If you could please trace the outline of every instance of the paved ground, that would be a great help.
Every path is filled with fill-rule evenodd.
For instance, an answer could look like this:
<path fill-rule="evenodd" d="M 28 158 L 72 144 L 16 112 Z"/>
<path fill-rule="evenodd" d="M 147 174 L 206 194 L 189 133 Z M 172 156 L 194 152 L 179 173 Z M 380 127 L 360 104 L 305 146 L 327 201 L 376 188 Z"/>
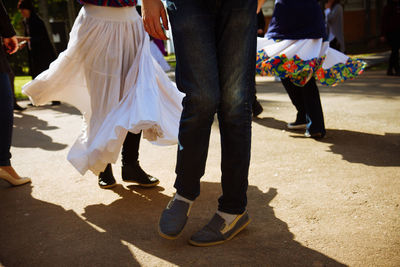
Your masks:
<path fill-rule="evenodd" d="M 320 87 L 327 128 L 327 137 L 321 141 L 304 138 L 302 132 L 288 132 L 285 123 L 294 119 L 295 111 L 281 85 L 266 78 L 257 78 L 258 96 L 265 110 L 253 124 L 253 140 L 248 209 L 253 220 L 249 227 L 228 243 L 210 248 L 197 248 L 186 244 L 190 235 L 209 220 L 217 206 L 216 200 L 220 193 L 219 176 L 220 152 L 217 122 L 213 127 L 206 173 L 202 183 L 202 194 L 195 203 L 187 226 L 180 238 L 174 241 L 164 240 L 157 235 L 157 219 L 173 193 L 174 170 L 176 147 L 156 147 L 142 140 L 140 152 L 140 159 L 144 169 L 162 180 L 156 189 L 144 189 L 121 182 L 119 161 L 114 167 L 114 172 L 120 185 L 111 190 L 98 189 L 96 177 L 91 172 L 82 177 L 65 159 L 69 148 L 80 131 L 81 123 L 79 113 L 70 106 L 30 108 L 21 113 L 16 113 L 13 146 L 13 164 L 20 173 L 32 177 L 33 184 L 11 189 L 5 182 L 0 181 L 0 262 L 5 266 L 189 266 L 199 265 L 222 266 L 238 265 L 267 266 L 400 266 L 400 77 L 386 77 L 383 71 L 368 71 L 360 78 L 332 88 Z"/>

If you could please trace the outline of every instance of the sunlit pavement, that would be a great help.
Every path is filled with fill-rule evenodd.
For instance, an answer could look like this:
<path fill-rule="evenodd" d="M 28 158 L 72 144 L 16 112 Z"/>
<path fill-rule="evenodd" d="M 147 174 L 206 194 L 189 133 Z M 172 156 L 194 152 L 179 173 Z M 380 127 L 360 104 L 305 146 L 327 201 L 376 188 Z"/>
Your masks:
<path fill-rule="evenodd" d="M 120 174 L 120 159 L 113 167 L 119 186 L 111 190 L 100 189 L 97 185 L 97 177 L 90 173 L 82 176 L 65 160 L 68 151 L 81 130 L 81 118 L 76 109 L 66 105 L 28 108 L 25 112 L 16 112 L 12 155 L 13 165 L 24 176 L 31 176 L 33 183 L 29 185 L 13 188 L 0 180 L 0 262 L 5 266 L 159 266 L 180 265 L 184 266 L 203 265 L 219 266 L 236 265 L 263 266 L 399 266 L 400 259 L 400 77 L 387 77 L 384 71 L 367 71 L 359 78 L 334 87 L 319 86 L 327 130 L 327 137 L 319 141 L 303 137 L 304 132 L 288 132 L 285 125 L 295 119 L 295 110 L 280 83 L 271 78 L 257 77 L 257 95 L 265 111 L 253 123 L 252 156 L 249 179 L 248 210 L 253 222 L 235 238 L 223 245 L 207 248 L 196 248 L 188 245 L 187 239 L 210 219 L 217 207 L 217 199 L 220 194 L 220 152 L 218 124 L 213 125 L 206 171 L 203 179 L 201 196 L 195 201 L 189 221 L 182 235 L 175 241 L 164 240 L 156 233 L 159 215 L 174 192 L 173 188 L 176 147 L 157 147 L 142 139 L 140 150 L 140 162 L 145 170 L 160 179 L 161 183 L 155 189 L 144 189 L 122 182 Z"/>

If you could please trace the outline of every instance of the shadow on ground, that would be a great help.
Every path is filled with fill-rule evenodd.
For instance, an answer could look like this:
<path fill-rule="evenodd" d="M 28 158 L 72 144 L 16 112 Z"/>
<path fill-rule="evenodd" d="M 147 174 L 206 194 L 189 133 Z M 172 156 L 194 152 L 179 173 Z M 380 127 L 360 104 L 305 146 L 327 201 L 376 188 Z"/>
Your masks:
<path fill-rule="evenodd" d="M 199 248 L 188 245 L 187 240 L 190 235 L 204 225 L 215 211 L 217 198 L 220 193 L 220 183 L 202 182 L 202 196 L 195 202 L 190 219 L 182 235 L 176 240 L 165 240 L 157 235 L 157 225 L 160 213 L 170 199 L 162 193 L 164 188 L 144 189 L 134 186 L 126 187 L 118 186 L 112 190 L 121 198 L 108 205 L 100 204 L 87 206 L 83 214 L 84 220 L 73 211 L 33 198 L 30 185 L 17 188 L 10 188 L 0 183 L 1 236 L 0 249 L 0 262 L 6 266 L 55 266 L 59 265 L 68 266 L 74 265 L 85 266 L 135 266 L 147 261 L 149 266 L 158 258 L 173 264 L 186 266 L 201 265 L 224 266 L 234 265 L 273 266 L 345 266 L 322 253 L 306 247 L 294 240 L 294 235 L 290 232 L 286 223 L 276 217 L 270 202 L 279 193 L 272 187 L 266 194 L 254 186 L 250 186 L 248 191 L 249 201 L 249 212 L 253 220 L 251 224 L 236 237 L 225 244 L 213 247 Z M 137 254 L 139 250 L 151 255 L 148 259 Z M 136 260 L 139 256 L 141 261 Z"/>
<path fill-rule="evenodd" d="M 22 101 L 27 108 L 26 110 L 22 111 L 13 111 L 17 114 L 23 114 L 30 111 L 35 110 L 52 110 L 60 113 L 64 113 L 72 115 L 81 115 L 80 111 L 76 108 L 75 107 L 64 102 L 63 102 L 59 105 L 51 105 L 51 103 L 47 104 L 48 105 L 34 106 L 27 106 L 26 102 L 27 103 L 30 103 L 27 101 Z"/>
<path fill-rule="evenodd" d="M 367 133 L 346 130 L 332 129 L 327 129 L 327 136 L 319 141 L 325 143 L 330 144 L 330 149 L 332 153 L 342 155 L 343 159 L 352 163 L 360 163 L 371 166 L 381 166 L 385 167 L 394 166 L 400 166 L 400 133 L 385 133 L 385 135 L 379 135 Z M 287 123 L 270 117 L 266 117 L 264 118 L 257 118 L 253 120 L 256 123 L 266 127 L 281 130 L 287 130 Z M 297 131 L 298 135 L 291 135 L 295 138 L 305 138 L 302 131 Z"/>
<path fill-rule="evenodd" d="M 67 147 L 67 144 L 63 144 L 52 141 L 54 140 L 43 132 L 58 129 L 58 127 L 49 125 L 47 121 L 42 120 L 37 117 L 33 115 L 22 112 L 20 112 L 14 116 L 14 122 L 13 135 L 12 146 L 17 147 L 30 147 L 35 148 L 37 147 L 45 150 L 54 151 L 61 150 Z"/>

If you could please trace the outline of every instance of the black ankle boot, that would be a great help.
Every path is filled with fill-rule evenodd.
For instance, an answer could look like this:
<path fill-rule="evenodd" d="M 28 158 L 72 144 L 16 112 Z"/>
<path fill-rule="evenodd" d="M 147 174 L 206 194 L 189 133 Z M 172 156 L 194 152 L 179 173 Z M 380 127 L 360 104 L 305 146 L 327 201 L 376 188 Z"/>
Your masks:
<path fill-rule="evenodd" d="M 112 170 L 111 164 L 108 164 L 104 171 L 99 174 L 98 181 L 99 186 L 104 189 L 108 189 L 116 186 L 116 181 L 113 175 Z"/>
<path fill-rule="evenodd" d="M 153 187 L 159 184 L 159 180 L 156 178 L 144 172 L 142 168 L 140 166 L 138 161 L 135 162 L 131 163 L 123 163 L 122 170 L 122 177 L 123 181 L 136 183 L 144 187 Z"/>
<path fill-rule="evenodd" d="M 258 100 L 254 100 L 252 107 L 252 111 L 253 117 L 257 117 L 259 115 L 263 112 L 263 108 L 261 104 L 260 104 Z"/>

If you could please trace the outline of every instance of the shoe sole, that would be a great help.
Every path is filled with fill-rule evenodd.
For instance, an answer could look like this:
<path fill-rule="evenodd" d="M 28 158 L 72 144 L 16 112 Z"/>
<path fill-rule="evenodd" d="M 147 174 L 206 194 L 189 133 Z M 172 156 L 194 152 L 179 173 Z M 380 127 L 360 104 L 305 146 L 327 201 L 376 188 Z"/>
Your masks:
<path fill-rule="evenodd" d="M 178 238 L 182 233 L 184 231 L 182 231 L 178 234 L 176 236 L 172 236 L 165 234 L 161 231 L 160 227 L 158 225 L 158 232 L 160 236 L 166 239 L 170 240 L 174 240 Z M 161 219 L 160 217 L 159 224 L 160 226 L 160 221 Z"/>
<path fill-rule="evenodd" d="M 148 188 L 157 186 L 160 182 L 161 181 L 154 182 L 156 183 L 148 184 L 142 184 L 135 181 L 126 180 L 122 180 L 125 182 L 132 183 L 134 183 L 140 186 Z"/>
<path fill-rule="evenodd" d="M 176 240 L 182 233 L 181 231 L 178 235 L 174 236 L 170 236 L 163 233 L 162 232 L 160 228 L 158 226 L 158 232 L 160 236 L 166 239 L 171 240 Z"/>
<path fill-rule="evenodd" d="M 99 185 L 100 188 L 105 189 L 109 189 L 114 187 L 118 184 L 116 182 L 115 184 L 103 186 Z"/>
<path fill-rule="evenodd" d="M 249 219 L 245 224 L 238 229 L 230 236 L 225 240 L 218 241 L 206 243 L 199 243 L 189 239 L 189 244 L 194 245 L 192 246 L 204 247 L 218 245 L 230 240 L 245 228 L 251 221 L 251 219 Z"/>
<path fill-rule="evenodd" d="M 293 130 L 307 129 L 306 128 L 307 125 L 305 124 L 300 124 L 302 125 L 289 126 L 288 124 L 287 128 Z"/>
<path fill-rule="evenodd" d="M 7 182 L 9 185 L 14 186 L 19 186 L 24 185 L 28 183 L 31 183 L 31 180 L 26 180 L 22 182 L 18 181 L 21 183 L 13 183 L 5 178 L 1 177 L 0 178 L 1 179 Z"/>
<path fill-rule="evenodd" d="M 314 135 L 310 134 L 305 134 L 303 135 L 307 138 L 317 139 L 316 140 L 322 139 L 326 136 L 325 135 L 319 134 Z"/>

